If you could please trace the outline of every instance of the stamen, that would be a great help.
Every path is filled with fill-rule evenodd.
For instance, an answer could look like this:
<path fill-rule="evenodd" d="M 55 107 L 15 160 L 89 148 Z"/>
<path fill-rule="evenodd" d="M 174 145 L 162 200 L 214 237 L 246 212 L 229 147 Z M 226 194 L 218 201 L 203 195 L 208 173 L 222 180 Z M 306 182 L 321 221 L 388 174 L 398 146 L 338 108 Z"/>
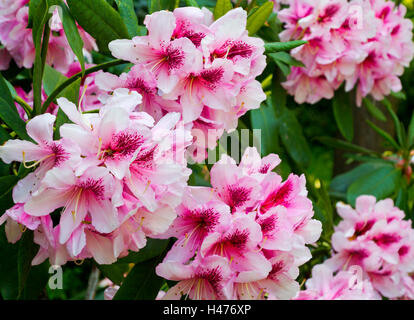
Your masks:
<path fill-rule="evenodd" d="M 77 194 L 76 199 L 75 207 L 74 211 L 72 211 L 73 220 L 75 223 L 76 219 L 76 216 L 78 209 L 80 199 L 83 189 L 80 189 Z"/>
<path fill-rule="evenodd" d="M 150 71 L 153 72 L 155 68 L 159 66 L 162 62 L 166 61 L 167 58 L 165 57 L 163 57 L 160 61 L 156 62 L 153 67 L 152 67 Z"/>
<path fill-rule="evenodd" d="M 23 164 L 24 168 L 29 169 L 30 169 L 36 166 L 42 162 L 43 161 L 51 157 L 55 156 L 55 153 L 52 153 L 44 157 L 30 165 L 27 165 L 26 162 L 25 157 L 25 153 L 23 150 L 22 154 L 23 156 Z"/>
<path fill-rule="evenodd" d="M 82 111 L 81 108 L 82 102 L 86 93 L 87 88 L 87 84 L 85 83 L 82 93 L 81 97 L 80 98 L 78 106 L 78 110 L 81 114 Z"/>

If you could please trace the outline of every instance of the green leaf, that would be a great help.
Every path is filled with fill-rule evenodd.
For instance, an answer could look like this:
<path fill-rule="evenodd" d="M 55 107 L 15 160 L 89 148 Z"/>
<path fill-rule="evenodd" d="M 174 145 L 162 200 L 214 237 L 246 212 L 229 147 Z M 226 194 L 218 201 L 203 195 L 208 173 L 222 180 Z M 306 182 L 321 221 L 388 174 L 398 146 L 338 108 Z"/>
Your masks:
<path fill-rule="evenodd" d="M 96 39 L 99 48 L 101 52 L 109 53 L 108 43 L 116 39 L 125 39 L 129 38 L 128 31 L 119 13 L 104 0 L 90 0 L 86 1 L 82 0 L 67 0 L 67 3 L 73 15 L 77 21 L 92 37 Z"/>
<path fill-rule="evenodd" d="M 403 133 L 403 126 L 397 116 L 392 107 L 391 102 L 387 99 L 385 99 L 382 101 L 384 105 L 385 105 L 393 120 L 397 136 L 398 141 L 401 147 L 405 145 L 405 140 L 404 142 L 405 136 Z"/>
<path fill-rule="evenodd" d="M 332 180 L 329 187 L 331 191 L 339 193 L 346 193 L 350 185 L 359 178 L 364 175 L 374 172 L 383 167 L 389 165 L 384 163 L 374 162 L 364 163 L 345 173 L 335 176 Z"/>
<path fill-rule="evenodd" d="M 271 14 L 273 10 L 273 2 L 269 1 L 262 5 L 252 14 L 247 18 L 247 22 L 246 29 L 248 30 L 248 34 L 250 35 L 254 35 L 264 24 Z"/>
<path fill-rule="evenodd" d="M 164 279 L 156 275 L 155 270 L 156 266 L 162 261 L 161 257 L 157 257 L 135 265 L 133 269 L 131 270 L 114 297 L 114 300 L 154 300 L 156 297 L 164 281 Z"/>
<path fill-rule="evenodd" d="M 363 102 L 365 106 L 372 116 L 373 116 L 377 119 L 383 122 L 386 122 L 387 120 L 386 116 L 383 113 L 372 101 L 364 97 Z"/>
<path fill-rule="evenodd" d="M 223 16 L 229 11 L 233 8 L 232 4 L 230 0 L 217 0 L 216 7 L 215 5 L 214 12 L 214 16 L 215 20 L 216 20 Z"/>
<path fill-rule="evenodd" d="M 310 148 L 303 134 L 302 128 L 295 115 L 293 111 L 286 109 L 281 115 L 278 120 L 279 124 L 279 131 L 281 140 L 291 158 L 298 164 L 306 168 L 309 164 L 311 159 L 311 153 Z"/>
<path fill-rule="evenodd" d="M 304 64 L 300 61 L 299 61 L 292 57 L 289 53 L 285 52 L 278 52 L 274 53 L 270 53 L 269 56 L 270 57 L 277 63 L 279 61 L 280 61 L 288 65 L 300 67 L 304 67 Z"/>
<path fill-rule="evenodd" d="M 408 132 L 407 136 L 408 140 L 408 144 L 409 148 L 412 148 L 414 145 L 414 112 L 413 112 L 410 123 L 408 128 Z"/>
<path fill-rule="evenodd" d="M 69 44 L 72 50 L 78 59 L 83 73 L 85 70 L 85 61 L 84 57 L 83 52 L 84 43 L 79 33 L 78 28 L 74 19 L 66 4 L 61 1 L 59 5 L 62 10 L 58 10 L 62 23 L 65 34 Z"/>
<path fill-rule="evenodd" d="M 10 129 L 14 130 L 19 137 L 25 140 L 31 140 L 26 131 L 26 125 L 24 121 L 20 117 L 18 113 L 12 97 L 9 90 L 7 85 L 0 72 L 0 118 Z"/>
<path fill-rule="evenodd" d="M 118 10 L 125 24 L 129 34 L 130 38 L 141 35 L 140 32 L 138 23 L 138 19 L 135 12 L 134 5 L 134 1 L 132 0 L 115 0 L 116 4 L 117 4 Z"/>
<path fill-rule="evenodd" d="M 137 252 L 131 252 L 125 257 L 120 259 L 116 262 L 110 265 L 98 265 L 98 267 L 103 273 L 107 277 L 116 284 L 120 284 L 124 279 L 124 275 L 129 269 L 129 264 L 132 263 L 137 264 L 152 259 L 161 255 L 165 250 L 168 244 L 169 240 L 147 239 L 147 243 L 145 247 Z"/>
<path fill-rule="evenodd" d="M 118 260 L 119 263 L 140 263 L 158 256 L 162 254 L 165 250 L 168 244 L 169 240 L 149 239 L 148 237 L 146 246 L 142 249 L 137 252 L 132 252 L 127 256 Z"/>
<path fill-rule="evenodd" d="M 326 145 L 330 147 L 341 149 L 352 152 L 368 154 L 376 154 L 376 152 L 360 146 L 353 144 L 349 142 L 329 137 L 317 137 L 315 139 Z"/>
<path fill-rule="evenodd" d="M 392 165 L 384 165 L 384 166 L 372 172 L 365 174 L 361 176 L 355 181 L 351 184 L 348 190 L 347 195 L 348 203 L 354 205 L 357 197 L 361 195 L 371 195 L 375 196 L 379 200 L 385 198 L 389 196 L 395 192 L 397 188 L 402 175 L 401 171 L 397 169 Z"/>
<path fill-rule="evenodd" d="M 366 120 L 366 121 L 371 128 L 372 128 L 386 140 L 397 150 L 401 149 L 400 148 L 400 147 L 396 141 L 392 138 L 392 136 L 380 128 L 370 121 L 368 120 Z"/>
<path fill-rule="evenodd" d="M 177 6 L 177 4 L 178 0 L 149 0 L 149 13 L 153 13 L 157 11 L 166 10 L 173 11 Z"/>
<path fill-rule="evenodd" d="M 251 125 L 253 129 L 261 129 L 261 134 L 260 138 L 261 140 L 261 148 L 262 154 L 266 155 L 270 153 L 276 153 L 280 150 L 279 143 L 278 122 L 275 111 L 271 103 L 263 103 L 261 107 L 250 111 L 250 115 Z"/>
<path fill-rule="evenodd" d="M 346 102 L 348 101 L 346 93 L 345 93 L 340 90 L 336 94 L 332 101 L 334 115 L 336 122 L 341 133 L 347 141 L 352 141 L 354 135 L 353 120 L 353 111 L 351 106 Z"/>
<path fill-rule="evenodd" d="M 307 41 L 301 40 L 294 40 L 296 41 L 282 42 L 277 42 L 265 43 L 265 52 L 268 53 L 275 53 L 285 51 L 289 51 L 295 48 L 305 44 L 307 43 Z"/>
<path fill-rule="evenodd" d="M 18 244 L 13 244 L 9 243 L 6 237 L 4 224 L 0 228 L 0 255 L 2 258 L 0 265 L 0 293 L 3 299 L 8 300 L 16 299 L 18 295 L 18 283 L 17 266 Z"/>
<path fill-rule="evenodd" d="M 19 241 L 17 261 L 18 263 L 18 299 L 20 298 L 27 281 L 31 267 L 31 263 L 37 252 L 39 248 L 39 246 L 33 242 L 33 232 L 28 230 L 23 233 L 22 237 Z"/>
<path fill-rule="evenodd" d="M 97 266 L 104 276 L 111 280 L 114 284 L 120 285 L 125 278 L 124 279 L 124 274 L 128 272 L 129 268 L 129 265 L 125 263 L 113 263 L 115 264 L 107 265 L 100 265 L 98 264 Z"/>
<path fill-rule="evenodd" d="M 186 0 L 186 5 L 189 6 L 195 7 L 199 8 L 199 6 L 196 0 Z"/>

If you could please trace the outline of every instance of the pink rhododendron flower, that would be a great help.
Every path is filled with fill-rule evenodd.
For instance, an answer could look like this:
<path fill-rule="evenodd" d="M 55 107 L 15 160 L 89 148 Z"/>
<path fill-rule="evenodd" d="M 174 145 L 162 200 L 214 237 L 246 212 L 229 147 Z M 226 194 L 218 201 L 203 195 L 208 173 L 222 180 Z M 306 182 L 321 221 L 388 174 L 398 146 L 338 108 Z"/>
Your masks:
<path fill-rule="evenodd" d="M 340 270 L 334 275 L 331 269 L 323 264 L 312 267 L 312 277 L 306 281 L 306 290 L 301 291 L 295 299 L 298 300 L 380 300 L 381 296 L 374 290 L 370 281 L 366 279 L 360 279 L 358 273 L 355 271 Z"/>
<path fill-rule="evenodd" d="M 212 168 L 210 174 L 212 187 L 188 187 L 183 198 L 183 202 L 177 209 L 177 218 L 168 230 L 161 237 L 174 237 L 178 239 L 157 269 L 158 274 L 171 280 L 182 281 L 168 291 L 164 299 L 177 299 L 184 294 L 193 299 L 291 299 L 299 292 L 299 285 L 295 280 L 299 273 L 298 267 L 311 258 L 310 252 L 306 245 L 316 242 L 321 233 L 321 223 L 313 219 L 312 203 L 307 197 L 304 176 L 300 177 L 292 175 L 284 183 L 280 176 L 272 171 L 280 162 L 279 156 L 272 154 L 262 159 L 255 148 L 247 148 L 238 166 L 232 158 L 225 155 Z M 207 259 L 214 261 L 219 258 L 225 262 L 228 270 L 215 278 L 220 279 L 221 288 L 226 288 L 227 296 L 222 290 L 210 291 L 200 291 L 201 281 L 194 270 Z"/>
<path fill-rule="evenodd" d="M 185 129 L 178 113 L 168 113 L 156 122 L 148 113 L 135 111 L 135 107 L 141 103 L 141 97 L 137 92 L 126 89 L 118 89 L 103 101 L 99 113 L 81 113 L 79 108 L 64 98 L 57 99 L 59 106 L 72 122 L 60 126 L 60 140 L 53 140 L 54 115 L 47 113 L 35 117 L 27 123 L 27 132 L 34 141 L 10 140 L 0 147 L 0 158 L 7 163 L 14 161 L 22 162 L 26 168 L 37 168 L 17 183 L 13 190 L 13 200 L 17 204 L 1 217 L 0 223 L 7 221 L 6 228 L 9 241 L 17 241 L 25 227 L 35 231 L 35 241 L 41 247 L 32 264 L 37 264 L 49 257 L 52 264 L 63 264 L 70 260 L 80 260 L 92 257 L 100 264 L 114 263 L 118 257 L 127 255 L 130 250 L 138 251 L 146 245 L 146 237 L 156 237 L 166 232 L 176 217 L 175 209 L 180 203 L 191 170 L 186 168 L 185 151 L 192 138 L 189 130 Z M 58 219 L 51 220 L 52 215 L 58 215 Z"/>
<path fill-rule="evenodd" d="M 32 34 L 32 30 L 27 28 L 29 8 L 27 5 L 29 0 L 4 0 L 0 5 L 0 41 L 19 67 L 32 68 L 35 56 L 35 51 Z M 55 10 L 50 24 L 51 28 L 51 32 L 46 62 L 61 72 L 66 73 L 71 63 L 75 62 L 75 56 L 71 49 L 65 36 L 62 24 L 57 10 Z M 81 36 L 84 42 L 84 46 L 86 51 L 98 50 L 93 38 L 85 32 L 82 28 L 78 27 Z"/>
<path fill-rule="evenodd" d="M 127 74 L 123 74 L 119 77 L 105 72 L 97 77 L 97 86 L 109 93 L 119 88 L 124 88 L 141 93 L 144 102 L 136 110 L 148 112 L 157 120 L 168 112 L 179 112 L 186 127 L 193 130 L 194 142 L 188 153 L 198 162 L 206 158 L 206 148 L 213 149 L 225 130 L 231 131 L 237 127 L 238 118 L 249 110 L 257 108 L 266 97 L 259 82 L 254 79 L 265 69 L 264 43 L 261 39 L 248 36 L 246 29 L 247 13 L 240 8 L 232 10 L 214 22 L 210 10 L 191 7 L 176 9 L 172 12 L 162 11 L 147 15 L 144 22 L 148 30 L 148 35 L 135 37 L 131 40 L 122 39 L 111 41 L 109 48 L 114 56 L 131 62 L 135 64 Z"/>
<path fill-rule="evenodd" d="M 333 270 L 346 269 L 354 265 L 362 268 L 364 279 L 369 279 L 375 289 L 382 295 L 389 298 L 396 298 L 405 295 L 407 290 L 404 280 L 414 269 L 414 252 L 412 244 L 414 233 L 410 221 L 404 220 L 404 213 L 395 207 L 391 199 L 387 199 L 376 202 L 375 196 L 361 196 L 356 199 L 356 208 L 338 202 L 337 209 L 339 214 L 343 219 L 336 228 L 332 238 L 333 256 L 325 262 Z"/>
<path fill-rule="evenodd" d="M 295 68 L 283 85 L 289 94 L 293 95 L 298 103 L 315 103 L 324 98 L 329 99 L 333 97 L 333 92 L 345 82 L 345 90 L 350 91 L 356 87 L 357 104 L 360 105 L 363 97 L 370 95 L 377 100 L 381 100 L 392 91 L 397 92 L 401 90 L 401 83 L 399 78 L 414 56 L 414 44 L 412 40 L 412 23 L 409 19 L 405 19 L 406 8 L 402 5 L 396 6 L 393 1 L 379 0 L 320 0 L 316 1 L 300 0 L 289 1 L 289 7 L 280 11 L 278 17 L 285 25 L 285 30 L 279 35 L 282 41 L 303 39 L 309 42 L 291 51 L 292 56 L 304 63 L 305 68 Z"/>

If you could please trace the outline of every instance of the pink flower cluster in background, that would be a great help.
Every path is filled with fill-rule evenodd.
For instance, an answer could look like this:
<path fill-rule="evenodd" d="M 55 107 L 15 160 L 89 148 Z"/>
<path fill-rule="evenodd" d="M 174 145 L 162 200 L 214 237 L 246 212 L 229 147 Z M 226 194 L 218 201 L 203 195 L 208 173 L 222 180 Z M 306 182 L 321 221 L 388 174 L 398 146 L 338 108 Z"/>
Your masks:
<path fill-rule="evenodd" d="M 272 171 L 281 161 L 274 153 L 261 159 L 255 148 L 248 148 L 238 166 L 232 158 L 225 156 L 211 168 L 211 187 L 188 187 L 183 198 L 183 202 L 177 209 L 178 216 L 164 237 L 174 237 L 178 239 L 160 265 L 156 268 L 157 274 L 167 279 L 179 282 L 167 292 L 163 299 L 179 299 L 187 294 L 190 299 L 289 299 L 295 296 L 299 290 L 299 285 L 295 280 L 299 273 L 298 267 L 311 258 L 310 250 L 305 246 L 317 241 L 321 233 L 321 223 L 313 218 L 312 201 L 308 199 L 304 176 L 291 175 L 284 182 L 279 175 Z"/>
<path fill-rule="evenodd" d="M 97 79 L 97 83 L 100 88 L 109 92 L 121 87 L 138 92 L 144 97 L 140 110 L 147 112 L 157 119 L 169 112 L 181 112 L 184 124 L 192 131 L 194 138 L 190 151 L 196 160 L 204 160 L 206 156 L 205 148 L 213 149 L 224 130 L 234 130 L 237 126 L 239 117 L 251 109 L 258 108 L 266 97 L 259 82 L 254 79 L 265 69 L 264 43 L 260 38 L 249 37 L 246 29 L 247 13 L 241 8 L 233 9 L 214 22 L 211 12 L 205 8 L 186 7 L 176 9 L 172 12 L 162 11 L 147 15 L 144 22 L 148 30 L 148 35 L 135 37 L 131 40 L 123 39 L 113 41 L 109 44 L 109 48 L 114 56 L 131 62 L 135 65 L 128 74 L 124 74 L 119 77 L 106 73 L 100 75 Z"/>
<path fill-rule="evenodd" d="M 141 95 L 118 88 L 98 113 L 82 114 L 75 105 L 64 98 L 57 99 L 59 106 L 73 123 L 60 126 L 61 139 L 53 140 L 54 115 L 48 113 L 34 117 L 27 124 L 27 132 L 34 141 L 10 140 L 0 147 L 0 157 L 5 164 L 16 160 L 28 168 L 37 166 L 35 170 L 17 183 L 13 190 L 13 198 L 15 205 L 2 216 L 0 223 L 6 222 L 6 233 L 9 241 L 15 243 L 21 236 L 23 227 L 34 230 L 34 240 L 41 248 L 32 263 L 37 265 L 49 257 L 50 263 L 60 265 L 69 260 L 79 260 L 92 257 L 100 264 L 109 264 L 115 262 L 117 258 L 128 254 L 129 250 L 137 251 L 146 245 L 146 236 L 155 236 L 166 231 L 176 216 L 175 207 L 179 205 L 191 171 L 186 166 L 184 155 L 186 147 L 191 143 L 191 133 L 183 128 L 179 113 L 169 113 L 157 122 L 147 113 L 134 111 L 136 105 L 140 103 Z"/>
<path fill-rule="evenodd" d="M 7 70 L 11 57 L 21 69 L 22 67 L 30 69 L 33 65 L 35 57 L 35 49 L 33 41 L 32 30 L 27 28 L 28 22 L 29 9 L 28 4 L 29 0 L 5 0 L 0 3 L 0 42 L 4 47 L 0 52 L 0 70 Z M 63 73 L 68 72 L 70 66 L 75 60 L 75 56 L 71 49 L 65 36 L 62 24 L 57 10 L 55 10 L 50 23 L 51 29 L 47 59 L 48 64 Z M 97 50 L 96 41 L 79 26 L 79 31 L 84 43 L 84 48 L 88 51 Z"/>
<path fill-rule="evenodd" d="M 335 229 L 332 240 L 333 255 L 318 269 L 313 274 L 313 280 L 307 282 L 307 290 L 299 295 L 299 298 L 309 299 L 328 298 L 335 299 L 339 297 L 350 299 L 372 298 L 379 295 L 389 298 L 406 298 L 413 299 L 414 283 L 412 276 L 414 269 L 414 231 L 409 220 L 404 220 L 405 214 L 395 206 L 390 198 L 376 202 L 375 196 L 361 196 L 356 199 L 356 209 L 342 203 L 337 203 L 337 210 L 342 219 Z M 338 284 L 345 280 L 343 273 L 352 269 L 360 270 L 360 274 L 355 274 L 359 282 L 352 290 L 343 282 L 343 286 Z M 373 294 L 371 288 L 367 285 L 366 280 L 370 283 L 377 294 Z M 335 277 L 328 276 L 334 272 L 338 272 Z M 336 285 L 327 286 L 328 283 L 333 283 Z"/>
<path fill-rule="evenodd" d="M 344 83 L 346 92 L 356 88 L 356 94 L 357 104 L 360 105 L 363 97 L 370 95 L 377 100 L 381 100 L 392 92 L 397 92 L 401 90 L 401 83 L 399 78 L 414 56 L 414 44 L 412 40 L 412 23 L 410 19 L 405 19 L 406 9 L 403 5 L 396 6 L 393 1 L 377 0 L 291 0 L 288 8 L 279 11 L 278 17 L 284 24 L 284 31 L 279 35 L 282 41 L 303 39 L 309 42 L 291 51 L 292 56 L 302 62 L 306 67 L 293 67 L 291 72 L 283 86 L 295 99 L 299 103 L 315 103 L 323 98 L 331 99 L 338 88 Z"/>
<path fill-rule="evenodd" d="M 382 297 L 373 289 L 371 282 L 369 280 L 360 278 L 359 269 L 355 268 L 351 270 L 340 270 L 334 275 L 332 270 L 324 264 L 313 266 L 312 273 L 312 278 L 306 281 L 306 290 L 302 290 L 294 300 L 378 300 Z"/>

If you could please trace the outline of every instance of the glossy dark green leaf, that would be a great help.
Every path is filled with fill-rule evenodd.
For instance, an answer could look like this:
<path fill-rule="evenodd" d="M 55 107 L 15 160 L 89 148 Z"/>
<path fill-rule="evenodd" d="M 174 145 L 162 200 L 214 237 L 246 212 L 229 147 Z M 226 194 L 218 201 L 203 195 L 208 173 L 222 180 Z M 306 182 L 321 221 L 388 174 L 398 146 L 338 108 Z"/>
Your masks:
<path fill-rule="evenodd" d="M 26 125 L 24 121 L 20 117 L 18 113 L 11 94 L 5 81 L 0 73 L 0 119 L 21 138 L 25 140 L 31 140 L 26 131 Z"/>
<path fill-rule="evenodd" d="M 76 20 L 90 35 L 96 39 L 99 48 L 101 52 L 109 52 L 108 45 L 109 42 L 116 39 L 125 39 L 129 38 L 129 33 L 119 13 L 104 0 L 90 0 L 86 1 L 82 0 L 66 0 L 72 14 Z"/>
<path fill-rule="evenodd" d="M 381 168 L 385 165 L 384 163 L 374 162 L 364 163 L 345 173 L 335 176 L 332 180 L 329 187 L 331 191 L 341 193 L 346 193 L 346 192 L 350 185 L 360 177 L 367 174 L 374 172 Z"/>
<path fill-rule="evenodd" d="M 111 280 L 114 284 L 120 285 L 125 278 L 124 279 L 124 275 L 129 269 L 129 265 L 126 263 L 113 263 L 115 264 L 107 265 L 97 265 L 97 266 L 104 276 Z"/>
<path fill-rule="evenodd" d="M 224 15 L 233 8 L 233 6 L 231 2 L 231 0 L 217 0 L 216 6 L 215 6 L 214 11 L 214 15 L 215 21 Z"/>
<path fill-rule="evenodd" d="M 286 109 L 280 116 L 278 119 L 279 125 L 279 132 L 281 140 L 288 153 L 295 162 L 301 166 L 306 167 L 309 165 L 311 158 L 311 153 L 310 148 L 307 141 L 304 136 L 302 128 L 293 111 Z"/>
<path fill-rule="evenodd" d="M 408 145 L 411 149 L 414 145 L 414 113 L 413 111 L 410 123 L 408 129 L 407 137 L 408 143 Z"/>
<path fill-rule="evenodd" d="M 347 94 L 340 90 L 336 93 L 332 103 L 333 105 L 333 109 L 335 120 L 340 131 L 343 136 L 347 141 L 352 141 L 354 135 L 353 120 L 353 112 L 352 108 L 349 104 Z"/>
<path fill-rule="evenodd" d="M 83 73 L 85 70 L 85 61 L 84 57 L 83 52 L 84 43 L 79 33 L 78 28 L 74 19 L 69 9 L 65 3 L 62 0 L 59 5 L 60 5 L 61 10 L 58 10 L 62 23 L 65 34 L 69 44 L 72 50 L 78 59 L 81 66 Z"/>
<path fill-rule="evenodd" d="M 18 268 L 18 298 L 20 298 L 27 281 L 31 267 L 31 263 L 37 252 L 39 248 L 39 246 L 33 242 L 33 232 L 27 229 L 23 234 L 21 238 L 18 243 L 18 254 L 17 258 Z"/>
<path fill-rule="evenodd" d="M 196 0 L 186 0 L 186 2 L 187 6 L 198 7 L 199 7 L 199 6 Z"/>
<path fill-rule="evenodd" d="M 165 250 L 167 246 L 169 241 L 167 240 L 151 239 L 147 239 L 147 243 L 145 247 L 137 252 L 132 252 L 127 256 L 118 260 L 119 263 L 139 263 L 153 258 L 161 255 Z"/>
<path fill-rule="evenodd" d="M 274 53 L 284 51 L 289 51 L 295 48 L 307 43 L 307 41 L 301 40 L 294 40 L 296 41 L 282 42 L 277 42 L 265 43 L 265 49 L 266 53 Z"/>
<path fill-rule="evenodd" d="M 279 61 L 291 66 L 304 67 L 303 63 L 299 61 L 292 57 L 289 53 L 285 52 L 277 52 L 275 53 L 270 53 L 268 56 L 274 60 L 275 62 Z"/>
<path fill-rule="evenodd" d="M 372 172 L 360 176 L 357 180 L 352 183 L 348 189 L 347 194 L 348 203 L 354 205 L 357 197 L 361 195 L 371 195 L 375 196 L 378 200 L 385 198 L 393 194 L 397 190 L 398 184 L 400 180 L 402 175 L 401 170 L 396 169 L 393 165 L 384 165 L 384 166 Z"/>
<path fill-rule="evenodd" d="M 178 0 L 148 0 L 149 2 L 149 12 L 152 13 L 157 12 L 155 11 L 167 10 L 172 11 L 176 8 Z"/>
<path fill-rule="evenodd" d="M 250 111 L 251 127 L 254 129 L 260 129 L 261 137 L 261 144 L 262 154 L 276 153 L 280 150 L 279 143 L 279 139 L 278 122 L 276 114 L 274 109 L 271 103 L 263 103 L 261 107 Z"/>
<path fill-rule="evenodd" d="M 264 24 L 271 14 L 273 10 L 273 2 L 269 1 L 267 1 L 262 5 L 252 14 L 248 16 L 246 28 L 248 31 L 249 35 L 254 35 Z"/>
<path fill-rule="evenodd" d="M 114 300 L 154 300 L 156 297 L 164 281 L 164 279 L 156 275 L 155 270 L 156 266 L 162 261 L 159 257 L 157 257 L 135 265 L 133 269 L 131 270 L 114 297 Z"/>
<path fill-rule="evenodd" d="M 116 4 L 117 4 L 118 10 L 124 22 L 129 34 L 131 38 L 140 35 L 140 32 L 138 23 L 138 19 L 135 12 L 134 5 L 134 1 L 132 0 L 115 0 Z"/>

